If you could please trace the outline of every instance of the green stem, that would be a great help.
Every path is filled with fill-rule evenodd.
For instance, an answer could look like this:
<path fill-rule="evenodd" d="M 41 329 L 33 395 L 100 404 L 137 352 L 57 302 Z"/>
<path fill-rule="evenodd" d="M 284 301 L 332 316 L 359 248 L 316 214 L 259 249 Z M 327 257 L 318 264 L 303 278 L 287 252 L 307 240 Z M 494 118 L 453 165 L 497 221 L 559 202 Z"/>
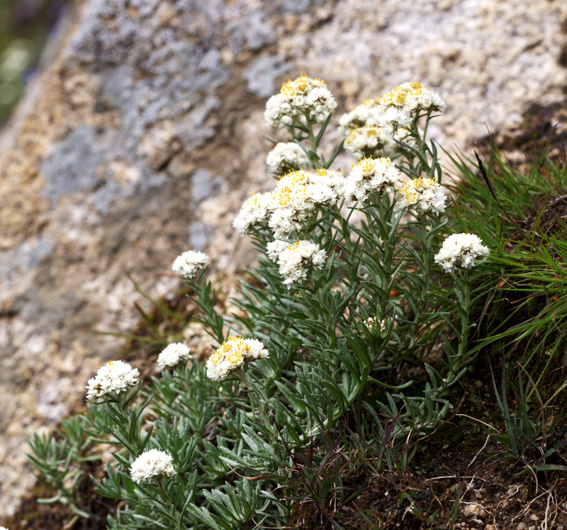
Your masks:
<path fill-rule="evenodd" d="M 177 510 L 176 510 L 174 501 L 172 502 L 167 492 L 162 483 L 161 477 L 158 482 L 157 488 L 156 488 L 163 502 L 164 506 L 169 506 L 171 509 L 171 520 L 174 522 L 176 530 L 186 530 L 186 528 L 178 518 Z"/>
<path fill-rule="evenodd" d="M 457 354 L 455 358 L 451 359 L 449 375 L 449 385 L 455 377 L 456 377 L 466 353 L 468 350 L 468 340 L 471 328 L 470 323 L 471 289 L 469 278 L 468 269 L 461 269 L 462 278 L 455 277 L 460 294 L 459 298 L 461 314 L 461 328 L 460 339 Z"/>
<path fill-rule="evenodd" d="M 271 441 L 274 442 L 278 439 L 278 434 L 274 432 L 272 424 L 267 413 L 266 406 L 268 400 L 261 388 L 251 385 L 244 370 L 239 369 L 233 373 L 241 382 L 245 387 L 249 396 L 254 420 L 256 416 L 256 411 L 258 411 L 272 439 Z"/>
<path fill-rule="evenodd" d="M 468 342 L 468 337 L 470 333 L 470 298 L 471 294 L 470 283 L 468 279 L 468 271 L 463 273 L 463 282 L 460 282 L 463 287 L 462 293 L 464 302 L 461 312 L 461 339 L 458 352 L 458 359 L 461 360 L 464 356 L 467 350 Z"/>
<path fill-rule="evenodd" d="M 314 123 L 311 119 L 308 111 L 304 111 L 306 123 L 305 128 L 306 126 L 310 147 L 310 156 L 309 156 L 313 169 L 317 169 L 321 168 L 321 163 L 319 155 L 317 154 L 318 146 L 317 140 L 315 134 L 313 130 Z"/>

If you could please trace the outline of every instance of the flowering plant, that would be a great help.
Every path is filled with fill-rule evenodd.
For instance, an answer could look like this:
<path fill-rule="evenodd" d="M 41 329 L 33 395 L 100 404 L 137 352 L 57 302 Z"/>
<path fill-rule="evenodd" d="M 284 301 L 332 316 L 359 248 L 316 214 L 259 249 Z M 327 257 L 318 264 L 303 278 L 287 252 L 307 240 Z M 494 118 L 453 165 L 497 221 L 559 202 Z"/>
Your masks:
<path fill-rule="evenodd" d="M 376 466 L 396 466 L 409 440 L 435 428 L 451 408 L 449 388 L 464 374 L 471 326 L 469 322 L 476 260 L 489 254 L 476 235 L 454 235 L 438 250 L 448 225 L 443 215 L 448 207 L 435 145 L 426 138 L 429 123 L 445 106 L 439 96 L 418 83 L 406 83 L 342 116 L 339 125 L 344 138 L 326 157 L 321 145 L 337 103 L 324 82 L 304 75 L 289 81 L 268 101 L 264 117 L 270 127 L 287 131 L 287 142 L 277 143 L 266 161 L 278 178 L 272 192 L 250 195 L 232 224 L 243 237 L 250 237 L 259 253 L 258 264 L 243 281 L 233 314 L 218 314 L 214 287 L 204 277 L 209 258 L 203 253 L 188 250 L 176 259 L 172 269 L 185 279 L 201 312 L 195 317 L 218 345 L 204 364 L 196 360 L 188 364 L 189 348 L 172 343 L 159 354 L 158 366 L 165 369 L 140 389 L 135 368 L 115 376 L 120 361 L 101 369 L 89 385 L 89 396 L 99 398 L 79 420 L 88 436 L 117 446 L 98 489 L 100 495 L 125 501 L 109 528 L 233 529 L 281 525 L 290 514 L 290 499 L 295 498 L 303 482 L 297 480 L 300 456 L 310 448 L 310 462 L 326 459 L 325 444 L 346 434 L 340 425 L 357 424 L 356 438 L 377 439 Z M 347 174 L 331 167 L 344 146 L 357 158 Z"/>

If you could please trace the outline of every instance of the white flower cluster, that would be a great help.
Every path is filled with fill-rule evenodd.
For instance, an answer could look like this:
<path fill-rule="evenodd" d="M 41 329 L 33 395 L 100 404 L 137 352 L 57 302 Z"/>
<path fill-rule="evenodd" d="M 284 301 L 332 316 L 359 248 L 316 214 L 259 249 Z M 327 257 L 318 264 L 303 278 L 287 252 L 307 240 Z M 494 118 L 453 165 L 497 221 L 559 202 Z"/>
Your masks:
<path fill-rule="evenodd" d="M 401 178 L 401 174 L 389 158 L 364 158 L 354 165 L 351 172 L 347 177 L 344 190 L 345 198 L 349 200 L 358 200 L 363 201 L 367 199 L 369 194 L 373 192 L 385 193 L 394 190 L 393 185 Z"/>
<path fill-rule="evenodd" d="M 267 156 L 266 163 L 274 173 L 282 174 L 292 170 L 300 169 L 305 167 L 309 167 L 310 162 L 308 157 L 302 148 L 297 143 L 291 142 L 280 142 L 282 143 L 277 143 Z"/>
<path fill-rule="evenodd" d="M 244 234 L 254 227 L 259 227 L 267 223 L 274 233 L 276 238 L 286 238 L 293 232 L 302 229 L 307 219 L 318 207 L 334 205 L 343 196 L 345 180 L 339 172 L 331 170 L 320 169 L 315 172 L 306 170 L 293 171 L 283 176 L 278 182 L 272 193 L 254 194 L 245 202 L 233 222 L 233 226 L 239 233 Z"/>
<path fill-rule="evenodd" d="M 271 212 L 269 207 L 270 205 L 271 193 L 252 193 L 252 195 L 245 201 L 236 217 L 233 221 L 233 227 L 242 235 L 248 232 L 252 227 L 256 227 L 266 223 Z"/>
<path fill-rule="evenodd" d="M 207 361 L 206 365 L 208 378 L 214 381 L 219 381 L 225 378 L 229 373 L 243 365 L 247 361 L 251 361 L 268 357 L 269 353 L 261 341 L 254 339 L 242 339 L 239 335 L 228 339 L 215 351 Z"/>
<path fill-rule="evenodd" d="M 441 111 L 445 108 L 445 104 L 437 94 L 424 87 L 419 83 L 404 83 L 376 100 L 367 100 L 352 111 L 342 116 L 340 120 L 341 130 L 346 137 L 345 148 L 353 153 L 355 157 L 372 154 L 370 150 L 373 140 L 364 145 L 364 137 L 367 133 L 363 130 L 357 133 L 357 128 L 372 127 L 380 132 L 376 136 L 380 139 L 376 142 L 377 148 L 382 148 L 388 153 L 400 152 L 405 148 L 397 142 L 404 142 L 412 145 L 416 142 L 408 137 L 408 129 L 420 111 Z M 359 145 L 367 150 L 356 149 Z"/>
<path fill-rule="evenodd" d="M 445 211 L 446 205 L 445 206 L 446 197 L 440 185 L 430 178 L 419 178 L 404 182 L 398 190 L 399 196 L 399 205 L 401 209 L 415 208 L 418 212 L 423 213 L 430 211 L 439 214 Z"/>
<path fill-rule="evenodd" d="M 391 140 L 383 131 L 382 129 L 376 126 L 362 126 L 351 130 L 346 139 L 344 146 L 346 150 L 350 152 L 356 159 L 368 156 L 372 156 L 377 149 L 381 149 L 388 145 Z"/>
<path fill-rule="evenodd" d="M 271 195 L 270 203 L 271 215 L 268 223 L 276 238 L 286 238 L 294 231 L 302 229 L 308 216 L 318 208 L 322 206 L 330 206 L 336 204 L 342 195 L 345 180 L 337 171 L 321 169 L 316 172 L 301 170 L 289 173 L 280 179 L 275 189 Z"/>
<path fill-rule="evenodd" d="M 273 96 L 268 100 L 264 114 L 265 121 L 273 128 L 291 125 L 295 122 L 304 124 L 309 120 L 321 123 L 334 111 L 337 105 L 331 93 L 326 87 L 324 81 L 317 79 L 313 79 L 305 75 L 302 75 L 283 84 L 279 93 Z"/>
<path fill-rule="evenodd" d="M 411 112 L 419 110 L 442 112 L 445 108 L 445 104 L 438 94 L 424 87 L 418 82 L 407 82 L 394 88 L 389 93 L 381 95 L 378 104 L 388 107 L 395 107 L 399 109 L 406 109 Z"/>
<path fill-rule="evenodd" d="M 351 111 L 341 116 L 339 122 L 339 131 L 343 136 L 347 136 L 352 130 L 366 125 L 372 115 L 372 111 L 377 105 L 377 100 L 371 99 L 363 101 L 364 102 Z"/>
<path fill-rule="evenodd" d="M 191 250 L 183 253 L 175 259 L 172 266 L 172 270 L 186 279 L 192 279 L 198 271 L 206 267 L 209 263 L 209 259 L 207 255 L 202 252 Z"/>
<path fill-rule="evenodd" d="M 386 319 L 378 321 L 376 317 L 369 317 L 364 323 L 367 328 L 371 334 L 381 336 L 385 335 L 387 328 L 386 329 L 387 323 Z"/>
<path fill-rule="evenodd" d="M 131 465 L 130 473 L 133 481 L 139 483 L 146 481 L 154 477 L 164 476 L 169 478 L 173 477 L 176 473 L 172 463 L 172 456 L 165 452 L 155 449 L 151 449 L 141 454 Z"/>
<path fill-rule="evenodd" d="M 383 137 L 388 139 L 388 144 L 390 149 L 395 150 L 396 144 L 394 140 L 395 136 L 399 129 L 406 129 L 410 127 L 414 118 L 412 112 L 406 108 L 390 107 L 379 104 L 371 110 L 368 120 L 365 125 L 380 127 Z"/>
<path fill-rule="evenodd" d="M 295 243 L 290 245 L 282 241 L 277 240 L 268 244 L 268 255 L 273 261 L 277 261 L 280 273 L 284 278 L 284 284 L 291 288 L 293 284 L 305 280 L 308 272 L 311 268 L 322 269 L 327 257 L 326 252 L 320 248 L 318 244 L 310 241 L 300 240 Z"/>
<path fill-rule="evenodd" d="M 130 364 L 120 361 L 110 361 L 98 370 L 95 376 L 88 381 L 87 387 L 87 400 L 90 400 L 103 397 L 109 394 L 119 394 L 136 385 L 138 381 L 139 373 L 139 369 L 133 369 Z"/>
<path fill-rule="evenodd" d="M 186 362 L 188 359 L 192 358 L 189 347 L 181 343 L 171 343 L 158 355 L 157 364 L 160 369 L 171 368 L 182 362 Z"/>
<path fill-rule="evenodd" d="M 454 234 L 446 238 L 439 252 L 435 256 L 433 261 L 442 266 L 445 272 L 451 272 L 458 265 L 464 268 L 470 268 L 474 266 L 476 258 L 488 256 L 489 252 L 489 248 L 483 245 L 481 240 L 476 234 L 466 233 Z"/>
<path fill-rule="evenodd" d="M 272 261 L 277 262 L 280 254 L 289 246 L 288 242 L 276 239 L 276 240 L 272 241 L 267 244 L 267 255 Z"/>

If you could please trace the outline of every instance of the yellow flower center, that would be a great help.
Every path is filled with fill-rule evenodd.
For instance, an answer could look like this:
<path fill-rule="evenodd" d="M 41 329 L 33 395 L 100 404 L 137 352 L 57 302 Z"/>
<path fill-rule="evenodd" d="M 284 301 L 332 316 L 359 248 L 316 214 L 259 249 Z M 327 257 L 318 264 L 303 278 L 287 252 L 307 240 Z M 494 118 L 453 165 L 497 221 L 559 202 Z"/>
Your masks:
<path fill-rule="evenodd" d="M 210 361 L 215 364 L 217 364 L 221 362 L 223 360 L 224 356 L 220 349 L 216 351 L 215 351 L 210 358 Z"/>
<path fill-rule="evenodd" d="M 275 203 L 279 204 L 279 206 L 284 207 L 288 205 L 291 201 L 291 197 L 292 189 L 286 186 L 276 190 L 272 192 L 272 198 Z"/>
<path fill-rule="evenodd" d="M 403 105 L 407 97 L 407 93 L 404 91 L 398 91 L 394 96 L 394 103 L 397 105 Z"/>
<path fill-rule="evenodd" d="M 300 243 L 299 239 L 298 241 L 297 239 L 296 243 L 287 246 L 287 250 L 293 250 L 298 248 Z"/>
<path fill-rule="evenodd" d="M 375 160 L 371 158 L 364 157 L 354 165 L 364 173 L 370 173 L 374 171 L 375 169 L 375 163 L 374 165 Z"/>
<path fill-rule="evenodd" d="M 257 206 L 259 202 L 259 194 L 255 192 L 253 192 L 246 202 L 249 206 Z"/>
<path fill-rule="evenodd" d="M 302 171 L 292 171 L 285 176 L 290 179 L 291 182 L 295 184 L 303 182 L 306 180 L 306 176 L 304 172 Z"/>
<path fill-rule="evenodd" d="M 230 363 L 234 365 L 241 364 L 243 360 L 243 357 L 241 352 L 237 350 L 233 351 L 227 355 L 227 359 Z"/>

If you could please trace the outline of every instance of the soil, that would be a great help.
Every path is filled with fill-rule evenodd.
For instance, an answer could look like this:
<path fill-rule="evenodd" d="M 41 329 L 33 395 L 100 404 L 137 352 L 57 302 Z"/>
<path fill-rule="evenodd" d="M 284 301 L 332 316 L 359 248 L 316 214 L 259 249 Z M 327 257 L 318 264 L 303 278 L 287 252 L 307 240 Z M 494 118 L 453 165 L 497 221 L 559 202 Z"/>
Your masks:
<path fill-rule="evenodd" d="M 388 471 L 363 475 L 346 484 L 347 490 L 355 491 L 356 497 L 333 511 L 327 509 L 325 515 L 308 501 L 298 508 L 289 528 L 336 530 L 331 519 L 345 530 L 379 529 L 384 530 L 404 529 L 409 530 L 452 528 L 466 530 L 534 530 L 542 528 L 567 528 L 567 505 L 564 501 L 567 490 L 566 480 L 555 473 L 533 473 L 520 461 L 507 458 L 503 453 L 504 447 L 489 436 L 479 437 L 472 420 L 448 424 L 427 443 L 419 458 L 408 468 L 402 472 Z M 467 444 L 464 440 L 470 433 L 475 439 L 475 444 Z M 470 425 L 471 433 L 462 428 L 463 422 Z"/>
<path fill-rule="evenodd" d="M 94 482 L 90 478 L 90 474 L 99 481 L 104 475 L 104 470 L 101 463 L 89 462 L 85 470 L 85 476 L 78 486 L 78 494 L 85 504 L 81 507 L 91 515 L 88 519 L 76 516 L 69 507 L 58 502 L 48 504 L 40 503 L 38 499 L 48 499 L 54 497 L 56 492 L 38 481 L 32 492 L 24 498 L 16 514 L 2 523 L 11 530 L 102 530 L 106 528 L 107 516 L 116 512 L 117 502 L 103 498 L 96 494 Z"/>

